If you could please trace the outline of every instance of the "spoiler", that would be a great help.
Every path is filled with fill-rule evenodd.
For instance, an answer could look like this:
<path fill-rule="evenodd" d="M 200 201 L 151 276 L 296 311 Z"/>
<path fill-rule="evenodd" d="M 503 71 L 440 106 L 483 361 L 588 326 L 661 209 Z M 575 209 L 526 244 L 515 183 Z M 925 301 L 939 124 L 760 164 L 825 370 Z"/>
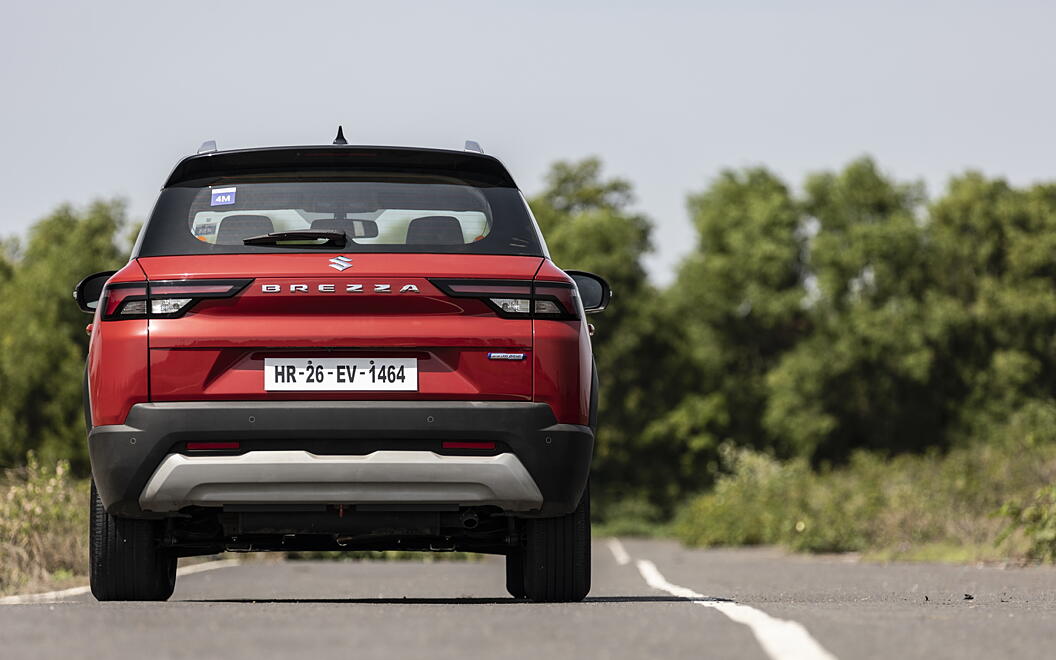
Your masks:
<path fill-rule="evenodd" d="M 165 188 L 191 181 L 236 175 L 324 171 L 351 171 L 414 174 L 456 177 L 476 185 L 517 188 L 516 184 L 503 164 L 497 158 L 478 152 L 402 147 L 327 145 L 325 146 L 279 147 L 207 152 L 188 156 L 178 163 L 166 181 Z"/>

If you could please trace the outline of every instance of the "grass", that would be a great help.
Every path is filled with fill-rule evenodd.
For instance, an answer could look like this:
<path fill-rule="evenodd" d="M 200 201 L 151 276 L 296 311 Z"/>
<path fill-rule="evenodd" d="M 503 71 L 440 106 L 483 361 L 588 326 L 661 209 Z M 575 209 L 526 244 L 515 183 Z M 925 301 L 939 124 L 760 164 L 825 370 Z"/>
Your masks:
<path fill-rule="evenodd" d="M 980 544 L 962 543 L 936 542 L 866 551 L 861 555 L 862 561 L 881 562 L 901 561 L 906 562 L 934 562 L 968 564 L 984 563 L 989 564 L 1020 563 L 1026 555 L 1025 545 L 1020 538 L 1019 543 L 1008 545 L 1001 543 L 984 543 Z"/>
<path fill-rule="evenodd" d="M 720 478 L 713 490 L 692 499 L 677 516 L 673 526 L 675 535 L 690 546 L 718 546 L 772 544 L 803 552 L 859 552 L 867 559 L 975 562 L 980 561 L 1025 561 L 1044 557 L 1032 549 L 1039 541 L 1030 528 L 1014 519 L 1038 497 L 1037 492 L 1056 482 L 1056 444 L 1024 438 L 992 444 L 977 444 L 942 453 L 887 458 L 860 452 L 844 467 L 814 470 L 803 460 L 783 462 L 753 451 L 726 449 L 725 460 L 729 473 Z"/>
<path fill-rule="evenodd" d="M 70 473 L 68 464 L 62 461 L 52 466 L 43 464 L 31 454 L 26 466 L 6 471 L 0 481 L 0 595 L 27 590 L 49 589 L 83 582 L 88 564 L 88 508 L 89 486 L 87 480 L 75 479 Z"/>

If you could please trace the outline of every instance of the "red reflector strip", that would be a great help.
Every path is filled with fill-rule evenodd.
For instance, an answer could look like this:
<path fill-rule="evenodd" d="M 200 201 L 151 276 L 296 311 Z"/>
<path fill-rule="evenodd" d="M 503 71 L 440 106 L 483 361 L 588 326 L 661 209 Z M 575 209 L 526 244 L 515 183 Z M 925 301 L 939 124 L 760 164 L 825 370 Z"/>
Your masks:
<path fill-rule="evenodd" d="M 213 285 L 195 285 L 191 284 L 183 285 L 151 285 L 152 294 L 159 295 L 163 294 L 170 295 L 193 295 L 220 294 L 229 293 L 233 287 L 229 284 Z"/>
<path fill-rule="evenodd" d="M 240 448 L 240 442 L 189 442 L 185 445 L 187 450 L 236 450 Z"/>
<path fill-rule="evenodd" d="M 479 284 L 464 284 L 460 283 L 448 285 L 451 292 L 457 295 L 502 295 L 529 296 L 531 293 L 531 282 L 522 284 L 501 284 L 497 285 Z"/>
<path fill-rule="evenodd" d="M 453 441 L 445 441 L 441 443 L 443 449 L 482 449 L 486 450 L 495 449 L 495 442 L 475 442 Z"/>

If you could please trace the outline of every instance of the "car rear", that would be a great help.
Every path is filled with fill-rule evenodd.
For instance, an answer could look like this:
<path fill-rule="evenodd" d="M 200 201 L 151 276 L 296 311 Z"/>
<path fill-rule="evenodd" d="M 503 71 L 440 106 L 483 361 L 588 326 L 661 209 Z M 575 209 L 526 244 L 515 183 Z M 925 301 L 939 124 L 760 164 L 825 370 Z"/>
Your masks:
<path fill-rule="evenodd" d="M 100 507 L 109 515 L 150 525 L 160 550 L 174 556 L 228 550 L 341 549 L 456 549 L 498 553 L 513 557 L 514 586 L 532 583 L 529 530 L 582 514 L 594 436 L 590 425 L 594 375 L 584 311 L 573 280 L 553 264 L 521 193 L 499 161 L 481 154 L 435 150 L 335 146 L 218 152 L 187 158 L 171 174 L 127 266 L 110 278 L 98 305 L 87 369 L 92 427 L 89 444 Z M 559 599 L 585 592 L 581 570 Z M 526 594 L 546 600 L 549 586 Z"/>

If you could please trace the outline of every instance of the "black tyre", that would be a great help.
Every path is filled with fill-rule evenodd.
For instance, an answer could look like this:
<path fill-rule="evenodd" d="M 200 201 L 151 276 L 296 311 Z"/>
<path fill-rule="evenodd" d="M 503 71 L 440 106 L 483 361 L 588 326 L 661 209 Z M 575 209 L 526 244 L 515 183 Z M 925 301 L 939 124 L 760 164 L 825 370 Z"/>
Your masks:
<path fill-rule="evenodd" d="M 579 602 L 589 593 L 591 568 L 590 553 L 590 507 L 588 486 L 576 510 L 569 515 L 553 518 L 532 519 L 526 520 L 526 545 L 524 551 L 524 590 L 527 598 L 536 602 Z"/>
<path fill-rule="evenodd" d="M 108 514 L 102 504 L 93 481 L 91 488 L 90 551 L 90 581 L 92 594 L 100 601 L 165 601 L 174 591 L 177 559 L 174 555 L 159 548 L 160 524 L 156 521 L 120 518 Z"/>
<path fill-rule="evenodd" d="M 521 548 L 506 555 L 506 588 L 508 592 L 513 598 L 520 599 L 526 598 L 524 576 L 524 552 Z"/>

